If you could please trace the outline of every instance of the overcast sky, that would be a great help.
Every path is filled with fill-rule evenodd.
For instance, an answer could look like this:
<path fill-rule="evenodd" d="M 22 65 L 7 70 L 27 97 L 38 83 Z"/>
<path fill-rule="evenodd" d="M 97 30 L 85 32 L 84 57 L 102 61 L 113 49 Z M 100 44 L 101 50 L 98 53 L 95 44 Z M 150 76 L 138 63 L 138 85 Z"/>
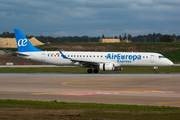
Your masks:
<path fill-rule="evenodd" d="M 180 35 L 180 0 L 0 0 L 0 34 L 6 31 L 13 32 L 14 28 L 17 28 L 22 30 L 24 34 L 38 36 L 36 35 L 53 36 L 55 37 L 60 36 L 81 36 L 85 35 L 92 36 L 102 36 L 103 33 L 107 37 L 120 36 L 122 32 L 133 35 L 131 36 L 142 35 L 152 33 L 173 34 Z"/>

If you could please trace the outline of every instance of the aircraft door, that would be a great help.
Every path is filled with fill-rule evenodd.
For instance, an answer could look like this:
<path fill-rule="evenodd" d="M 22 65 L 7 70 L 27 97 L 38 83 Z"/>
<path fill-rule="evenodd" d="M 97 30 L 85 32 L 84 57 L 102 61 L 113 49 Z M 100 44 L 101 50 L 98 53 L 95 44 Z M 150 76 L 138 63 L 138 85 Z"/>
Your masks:
<path fill-rule="evenodd" d="M 155 62 L 154 61 L 154 55 L 151 55 L 150 58 L 151 63 Z"/>
<path fill-rule="evenodd" d="M 43 53 L 41 55 L 41 60 L 44 61 L 45 61 L 45 55 L 47 54 Z"/>

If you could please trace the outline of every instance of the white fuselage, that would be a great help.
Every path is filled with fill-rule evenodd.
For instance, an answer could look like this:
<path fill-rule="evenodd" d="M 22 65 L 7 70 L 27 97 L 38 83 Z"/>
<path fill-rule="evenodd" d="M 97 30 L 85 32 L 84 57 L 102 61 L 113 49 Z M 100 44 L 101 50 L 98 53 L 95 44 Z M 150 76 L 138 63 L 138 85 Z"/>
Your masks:
<path fill-rule="evenodd" d="M 100 63 L 104 63 L 102 62 L 109 63 L 113 63 L 115 66 L 116 67 L 120 66 L 125 67 L 129 66 L 138 67 L 164 67 L 173 65 L 173 63 L 168 59 L 162 56 L 162 55 L 158 53 L 154 53 L 136 52 L 82 52 L 70 51 L 66 51 L 62 52 L 65 56 L 69 58 L 70 59 L 67 59 L 63 58 L 59 52 L 60 51 L 44 51 L 40 52 L 23 52 L 23 54 L 27 54 L 29 56 L 18 55 L 18 57 L 19 57 L 32 60 L 49 64 L 59 65 L 66 66 L 82 66 L 83 62 L 75 62 L 70 60 L 73 59 L 91 61 L 96 61 Z"/>

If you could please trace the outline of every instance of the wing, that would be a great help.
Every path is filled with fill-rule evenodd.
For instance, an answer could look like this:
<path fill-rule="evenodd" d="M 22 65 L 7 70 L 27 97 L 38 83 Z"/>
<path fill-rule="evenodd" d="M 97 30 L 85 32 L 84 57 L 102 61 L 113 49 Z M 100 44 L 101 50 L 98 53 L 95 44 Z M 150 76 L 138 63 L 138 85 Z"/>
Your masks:
<path fill-rule="evenodd" d="M 84 66 L 88 66 L 93 65 L 91 66 L 98 65 L 103 62 L 99 61 L 95 61 L 82 59 L 69 59 L 73 62 L 78 62 Z"/>
<path fill-rule="evenodd" d="M 84 59 L 75 59 L 66 57 L 60 50 L 59 51 L 61 55 L 64 59 L 69 59 L 73 62 L 78 62 L 82 65 L 87 67 L 88 66 L 95 66 L 101 64 L 99 63 L 103 63 L 103 62 L 98 60 L 96 61 Z"/>

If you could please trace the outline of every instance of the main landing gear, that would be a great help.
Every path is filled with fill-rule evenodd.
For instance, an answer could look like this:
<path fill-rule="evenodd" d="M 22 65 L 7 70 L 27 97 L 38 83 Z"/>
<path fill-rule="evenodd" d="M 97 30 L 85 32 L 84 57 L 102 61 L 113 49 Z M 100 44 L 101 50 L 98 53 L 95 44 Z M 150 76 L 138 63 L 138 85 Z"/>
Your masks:
<path fill-rule="evenodd" d="M 97 68 L 93 70 L 91 69 L 89 69 L 88 68 L 87 73 L 94 73 L 92 72 L 97 73 L 100 71 L 97 69 Z"/>

